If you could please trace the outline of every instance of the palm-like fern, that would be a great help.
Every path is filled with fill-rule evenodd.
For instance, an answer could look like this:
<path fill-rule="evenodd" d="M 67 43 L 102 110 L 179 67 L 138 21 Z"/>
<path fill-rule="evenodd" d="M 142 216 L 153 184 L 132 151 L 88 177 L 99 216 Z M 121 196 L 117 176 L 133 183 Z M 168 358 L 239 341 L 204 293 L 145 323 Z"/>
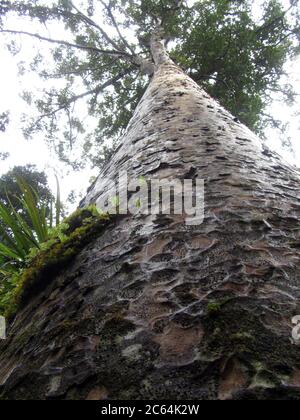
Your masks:
<path fill-rule="evenodd" d="M 40 248 L 40 244 L 48 240 L 50 231 L 53 226 L 53 208 L 55 205 L 56 217 L 56 223 L 59 224 L 59 217 L 61 209 L 59 194 L 59 185 L 57 189 L 57 199 L 55 204 L 51 200 L 50 209 L 50 215 L 48 218 L 49 208 L 46 204 L 40 204 L 38 194 L 23 180 L 19 177 L 17 180 L 21 193 L 19 199 L 24 210 L 24 215 L 19 214 L 11 204 L 7 207 L 0 203 L 0 255 L 2 264 L 0 259 L 0 270 L 6 270 L 5 267 L 8 263 L 13 266 L 17 266 L 26 261 L 31 249 L 36 248 Z"/>

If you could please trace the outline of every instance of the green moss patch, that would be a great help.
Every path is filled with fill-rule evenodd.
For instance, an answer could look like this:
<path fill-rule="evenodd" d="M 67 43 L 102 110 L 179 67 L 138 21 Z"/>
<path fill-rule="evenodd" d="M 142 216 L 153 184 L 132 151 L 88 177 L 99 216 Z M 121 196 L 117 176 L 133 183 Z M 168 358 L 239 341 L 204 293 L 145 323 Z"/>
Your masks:
<path fill-rule="evenodd" d="M 11 287 L 0 289 L 0 314 L 10 318 L 21 307 L 27 302 L 29 298 L 45 288 L 53 280 L 53 276 L 57 275 L 86 245 L 104 231 L 105 227 L 111 222 L 111 217 L 106 214 L 99 214 L 95 206 L 78 210 L 65 220 L 58 229 L 54 230 L 50 240 L 42 245 L 40 250 L 33 251 L 29 258 L 25 268 L 18 273 L 13 275 L 11 279 L 7 279 Z"/>

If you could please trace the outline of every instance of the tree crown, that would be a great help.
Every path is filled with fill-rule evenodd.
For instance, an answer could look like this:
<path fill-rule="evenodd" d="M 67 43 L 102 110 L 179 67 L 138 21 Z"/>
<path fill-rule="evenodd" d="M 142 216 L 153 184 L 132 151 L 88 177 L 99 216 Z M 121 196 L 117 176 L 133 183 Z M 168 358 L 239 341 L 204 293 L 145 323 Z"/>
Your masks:
<path fill-rule="evenodd" d="M 25 134 L 29 136 L 40 131 L 45 135 L 47 141 L 54 146 L 61 159 L 75 167 L 81 167 L 72 157 L 73 145 L 80 145 L 82 156 L 81 162 L 90 161 L 97 166 L 110 155 L 110 141 L 117 142 L 128 123 L 137 104 L 146 88 L 153 68 L 150 47 L 150 37 L 159 25 L 172 59 L 224 106 L 257 133 L 262 133 L 267 124 L 279 126 L 279 122 L 264 114 L 274 92 L 279 92 L 288 103 L 295 101 L 296 94 L 291 85 L 281 85 L 285 62 L 300 53 L 299 0 L 291 0 L 289 7 L 285 9 L 280 0 L 266 0 L 260 8 L 248 0 L 206 0 L 191 2 L 176 0 L 86 0 L 75 2 L 68 0 L 55 0 L 49 7 L 49 2 L 33 0 L 0 1 L 0 31 L 5 34 L 29 37 L 49 45 L 53 59 L 50 67 L 40 50 L 29 67 L 47 83 L 38 96 L 32 92 L 24 92 L 23 97 L 31 105 L 35 105 L 39 113 L 25 128 Z M 24 25 L 21 30 L 13 25 L 15 15 L 21 17 Z M 32 20 L 37 22 L 39 30 L 32 32 L 29 27 Z M 10 51 L 15 52 L 18 46 L 15 39 L 9 45 Z M 64 35 L 60 37 L 50 36 L 55 28 Z M 86 111 L 86 124 L 81 114 Z M 65 128 L 60 131 L 61 123 Z M 260 17 L 256 16 L 259 9 Z"/>

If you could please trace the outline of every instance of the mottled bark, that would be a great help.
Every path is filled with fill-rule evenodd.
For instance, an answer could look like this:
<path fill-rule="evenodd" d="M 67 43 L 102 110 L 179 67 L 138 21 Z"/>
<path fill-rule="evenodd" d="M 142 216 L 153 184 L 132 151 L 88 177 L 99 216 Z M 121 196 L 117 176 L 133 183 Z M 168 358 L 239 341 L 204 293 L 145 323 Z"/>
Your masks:
<path fill-rule="evenodd" d="M 161 27 L 158 27 L 151 36 L 150 45 L 151 54 L 154 62 L 156 66 L 159 66 L 165 64 L 174 64 L 171 59 L 167 51 L 165 46 L 165 42 L 163 30 Z"/>
<path fill-rule="evenodd" d="M 32 296 L 17 315 L 8 340 L 0 345 L 0 381 L 4 398 L 120 399 L 234 399 L 257 398 L 261 399 L 300 398 L 300 348 L 291 343 L 292 317 L 300 313 L 299 222 L 299 173 L 263 145 L 261 141 L 213 100 L 178 68 L 167 60 L 159 62 L 153 79 L 130 123 L 122 144 L 85 199 L 86 204 L 95 202 L 106 189 L 105 178 L 115 179 L 120 171 L 127 170 L 132 177 L 187 178 L 205 178 L 205 222 L 201 226 L 187 227 L 182 216 L 125 216 L 117 218 L 96 241 L 90 244 L 42 293 Z"/>

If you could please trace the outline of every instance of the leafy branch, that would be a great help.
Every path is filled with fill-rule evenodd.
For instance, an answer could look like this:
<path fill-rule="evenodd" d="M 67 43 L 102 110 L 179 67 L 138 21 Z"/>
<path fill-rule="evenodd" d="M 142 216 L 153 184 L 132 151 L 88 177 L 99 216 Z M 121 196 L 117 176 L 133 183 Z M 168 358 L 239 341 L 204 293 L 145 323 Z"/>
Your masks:
<path fill-rule="evenodd" d="M 61 105 L 60 105 L 55 109 L 48 113 L 42 114 L 34 124 L 34 126 L 38 126 L 43 119 L 48 117 L 52 117 L 60 111 L 68 109 L 71 105 L 79 100 L 92 95 L 98 95 L 102 92 L 108 87 L 113 85 L 133 70 L 133 66 L 131 68 L 124 70 L 114 77 L 108 80 L 104 84 L 99 85 L 94 88 L 82 93 L 74 96 L 65 102 Z"/>
<path fill-rule="evenodd" d="M 120 39 L 126 48 L 130 51 L 133 56 L 135 56 L 135 52 L 133 49 L 122 34 L 117 23 L 115 18 L 112 12 L 111 6 L 107 4 L 102 0 L 100 0 L 101 3 L 104 7 L 107 12 L 110 19 L 119 36 Z"/>
<path fill-rule="evenodd" d="M 32 37 L 40 40 L 41 41 L 45 41 L 51 43 L 63 45 L 69 47 L 93 52 L 104 55 L 126 57 L 131 58 L 131 56 L 125 52 L 112 50 L 99 49 L 98 47 L 79 44 L 72 43 L 67 41 L 54 39 L 43 36 L 36 33 L 32 33 L 25 31 L 14 30 L 8 29 L 0 29 L 0 33 L 6 33 L 18 35 L 23 35 Z"/>

